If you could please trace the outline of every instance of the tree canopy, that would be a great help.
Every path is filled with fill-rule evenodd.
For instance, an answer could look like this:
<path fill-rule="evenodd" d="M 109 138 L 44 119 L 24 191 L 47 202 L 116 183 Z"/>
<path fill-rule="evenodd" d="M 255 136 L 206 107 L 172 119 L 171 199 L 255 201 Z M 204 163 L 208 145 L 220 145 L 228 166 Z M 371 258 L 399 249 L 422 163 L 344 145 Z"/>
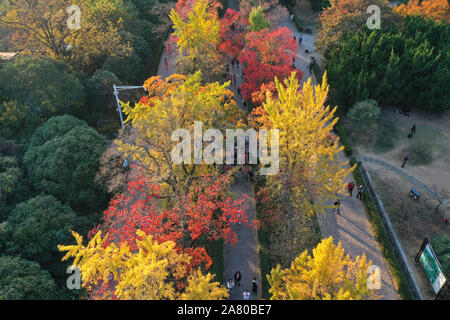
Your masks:
<path fill-rule="evenodd" d="M 337 103 L 346 109 L 356 102 L 370 98 L 378 101 L 381 105 L 386 104 L 397 105 L 404 109 L 409 110 L 414 107 L 430 111 L 444 111 L 450 107 L 448 82 L 450 81 L 448 69 L 450 59 L 449 50 L 449 24 L 437 23 L 419 16 L 405 17 L 402 31 L 384 31 L 376 30 L 349 34 L 342 39 L 338 49 L 333 52 L 327 66 L 330 83 L 333 89 L 331 94 Z"/>
<path fill-rule="evenodd" d="M 6 247 L 6 253 L 12 255 L 19 255 L 25 259 L 38 262 L 42 268 L 49 270 L 52 274 L 60 276 L 65 274 L 65 270 L 64 265 L 59 262 L 61 258 L 57 248 L 58 243 L 67 243 L 72 240 L 70 231 L 80 226 L 79 219 L 69 206 L 61 204 L 54 196 L 40 195 L 17 205 L 15 209 L 11 212 L 7 220 L 6 231 L 8 235 L 8 243 Z"/>
<path fill-rule="evenodd" d="M 34 114 L 29 106 L 23 105 L 14 101 L 0 103 L 0 137 L 12 140 L 19 143 L 25 143 L 40 123 L 40 119 Z"/>
<path fill-rule="evenodd" d="M 292 263 L 290 268 L 282 269 L 279 265 L 271 271 L 270 275 L 267 275 L 268 280 L 271 287 L 269 291 L 272 295 L 270 300 L 360 300 L 370 295 L 370 292 L 367 287 L 367 268 L 371 263 L 366 261 L 365 255 L 351 259 L 349 255 L 345 255 L 341 243 L 337 246 L 333 244 L 333 237 L 321 241 L 313 251 L 311 256 L 306 249 L 300 256 L 296 257 Z"/>
<path fill-rule="evenodd" d="M 41 269 L 38 263 L 25 260 L 19 257 L 4 256 L 0 256 L 0 300 L 47 300 L 54 299 L 57 287 L 54 281 L 48 272 Z"/>
<path fill-rule="evenodd" d="M 292 65 L 298 49 L 298 43 L 293 37 L 292 33 L 286 26 L 275 30 L 268 29 L 264 29 L 258 32 L 250 32 L 245 35 L 245 40 L 246 44 L 239 57 L 239 61 L 243 64 L 243 72 L 245 76 L 245 82 L 241 85 L 242 96 L 247 100 L 251 100 L 252 94 L 260 90 L 261 85 L 274 81 L 274 78 L 284 79 L 289 76 L 293 69 Z M 302 71 L 298 70 L 296 74 L 300 80 L 303 75 Z"/>
<path fill-rule="evenodd" d="M 175 243 L 171 241 L 159 243 L 155 241 L 151 235 L 146 235 L 142 230 L 136 230 L 136 250 L 132 250 L 124 243 L 117 247 L 114 243 L 105 246 L 100 232 L 95 235 L 85 247 L 82 242 L 84 238 L 73 232 L 77 244 L 70 246 L 58 245 L 59 251 L 68 251 L 63 260 L 74 257 L 73 265 L 78 266 L 81 270 L 83 281 L 83 286 L 94 293 L 93 298 L 106 299 L 116 298 L 127 300 L 131 299 L 148 300 L 159 300 L 180 298 L 187 299 L 192 298 L 221 299 L 228 296 L 228 291 L 217 282 L 211 282 L 213 277 L 209 274 L 205 275 L 200 271 L 191 275 L 185 292 L 177 290 L 177 282 L 186 277 L 186 265 L 189 261 L 189 256 L 177 253 L 174 249 Z M 100 284 L 100 289 L 96 290 Z"/>
<path fill-rule="evenodd" d="M 148 93 L 134 108 L 129 104 L 123 105 L 123 110 L 127 117 L 126 122 L 130 122 L 135 131 L 116 142 L 126 157 L 132 157 L 145 171 L 146 176 L 154 183 L 160 184 L 162 190 L 162 196 L 186 194 L 196 176 L 205 174 L 216 168 L 197 165 L 192 161 L 188 163 L 176 164 L 170 155 L 176 143 L 172 141 L 172 136 L 175 131 L 181 128 L 188 129 L 193 135 L 194 121 L 203 121 L 203 128 L 206 130 L 211 128 L 224 129 L 236 126 L 242 114 L 232 97 L 233 93 L 227 88 L 228 84 L 210 83 L 203 85 L 202 76 L 200 71 L 192 75 L 184 76 L 175 74 L 163 80 L 159 76 L 148 79 L 144 85 Z M 191 155 L 191 148 L 188 153 Z"/>
<path fill-rule="evenodd" d="M 98 184 L 94 183 L 95 175 L 99 167 L 99 161 L 100 157 L 106 148 L 106 139 L 91 128 L 85 125 L 83 126 L 76 126 L 66 132 L 55 136 L 54 133 L 48 133 L 49 139 L 42 145 L 35 146 L 31 144 L 24 156 L 24 164 L 28 172 L 28 178 L 36 190 L 40 192 L 45 192 L 54 195 L 60 200 L 64 202 L 69 202 L 72 208 L 79 210 L 86 211 L 97 208 L 103 204 L 105 200 L 105 194 L 103 189 Z"/>
<path fill-rule="evenodd" d="M 410 15 L 420 15 L 424 17 L 432 19 L 437 22 L 444 20 L 445 22 L 450 23 L 450 5 L 448 0 L 421 0 L 423 1 L 415 0 L 411 0 L 405 4 L 401 4 L 395 8 L 395 12 L 402 14 L 403 16 Z"/>
<path fill-rule="evenodd" d="M 224 65 L 221 60 L 218 50 L 220 29 L 218 17 L 218 3 L 213 0 L 200 0 L 193 2 L 189 2 L 183 6 L 178 6 L 176 10 L 172 9 L 170 16 L 173 23 L 174 29 L 173 37 L 175 37 L 178 46 L 179 56 L 177 63 L 177 72 L 187 75 L 192 74 L 199 70 L 202 72 L 205 81 L 210 82 L 218 80 L 224 71 Z"/>
<path fill-rule="evenodd" d="M 3 65 L 0 69 L 0 86 L 2 89 L 2 94 L 9 100 L 16 100 L 18 103 L 30 106 L 34 112 L 41 112 L 44 116 L 67 113 L 73 114 L 79 110 L 84 102 L 84 94 L 83 87 L 79 80 L 68 65 L 62 62 L 58 62 L 46 57 L 33 57 L 26 55 L 21 55 Z"/>
<path fill-rule="evenodd" d="M 381 29 L 387 29 L 396 25 L 399 20 L 397 16 L 393 11 L 387 0 L 330 0 L 330 6 L 323 10 L 318 17 L 320 28 L 316 43 L 318 49 L 327 55 L 335 48 L 339 45 L 342 36 L 349 33 L 353 34 L 358 31 L 367 30 L 367 20 L 369 16 L 366 11 L 370 5 L 377 5 L 380 9 L 382 13 L 381 24 Z"/>

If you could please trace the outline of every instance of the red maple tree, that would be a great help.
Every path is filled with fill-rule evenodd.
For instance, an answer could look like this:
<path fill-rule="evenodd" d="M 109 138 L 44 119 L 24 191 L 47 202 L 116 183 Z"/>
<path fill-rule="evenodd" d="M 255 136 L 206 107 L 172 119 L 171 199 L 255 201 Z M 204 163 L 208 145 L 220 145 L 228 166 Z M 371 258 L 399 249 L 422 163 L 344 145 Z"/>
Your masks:
<path fill-rule="evenodd" d="M 162 209 L 162 201 L 159 196 L 159 187 L 148 183 L 144 178 L 140 178 L 135 181 L 129 182 L 127 193 L 118 195 L 111 200 L 109 208 L 104 211 L 103 223 L 95 228 L 90 233 L 90 237 L 94 235 L 100 230 L 106 235 L 105 245 L 112 243 L 127 243 L 132 249 L 135 244 L 137 230 L 141 229 L 147 234 L 152 234 L 157 242 L 174 241 L 177 245 L 177 251 L 186 253 L 192 257 L 190 267 L 195 268 L 203 264 L 208 268 L 213 263 L 204 246 L 207 241 L 223 239 L 233 244 L 237 241 L 237 237 L 230 227 L 236 223 L 248 224 L 248 219 L 246 213 L 246 202 L 248 197 L 244 194 L 238 199 L 233 199 L 226 193 L 231 181 L 228 176 L 224 175 L 217 178 L 205 177 L 199 178 L 189 194 L 177 201 L 167 209 Z"/>
<path fill-rule="evenodd" d="M 244 37 L 245 23 L 242 17 L 239 12 L 228 8 L 224 16 L 220 21 L 220 36 L 221 40 L 218 49 L 223 55 L 229 59 L 237 59 L 240 53 L 244 46 Z"/>
<path fill-rule="evenodd" d="M 279 79 L 286 79 L 294 69 L 292 65 L 298 50 L 298 43 L 293 37 L 292 33 L 286 26 L 275 30 L 264 29 L 258 32 L 250 32 L 245 35 L 245 42 L 246 44 L 239 57 L 239 61 L 243 64 L 244 69 L 245 81 L 241 87 L 241 91 L 244 99 L 249 100 L 252 98 L 252 94 L 260 90 L 262 84 L 273 81 L 275 76 Z M 300 80 L 304 73 L 297 69 L 297 76 Z"/>

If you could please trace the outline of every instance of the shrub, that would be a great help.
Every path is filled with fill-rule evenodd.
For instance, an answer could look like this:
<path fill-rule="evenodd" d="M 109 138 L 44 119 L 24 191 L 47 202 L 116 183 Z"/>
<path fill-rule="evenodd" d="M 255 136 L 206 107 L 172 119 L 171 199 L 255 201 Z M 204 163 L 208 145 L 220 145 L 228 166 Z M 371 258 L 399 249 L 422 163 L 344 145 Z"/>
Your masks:
<path fill-rule="evenodd" d="M 398 132 L 397 128 L 393 122 L 388 120 L 384 120 L 379 122 L 377 129 L 375 146 L 376 150 L 382 152 L 386 152 L 393 149 L 395 144 L 394 141 L 398 136 Z"/>
<path fill-rule="evenodd" d="M 379 118 L 381 112 L 381 108 L 378 105 L 377 101 L 372 99 L 367 99 L 362 101 L 355 103 L 353 107 L 348 111 L 347 116 L 351 121 L 358 125 L 362 127 L 366 127 L 369 125 L 373 125 Z"/>

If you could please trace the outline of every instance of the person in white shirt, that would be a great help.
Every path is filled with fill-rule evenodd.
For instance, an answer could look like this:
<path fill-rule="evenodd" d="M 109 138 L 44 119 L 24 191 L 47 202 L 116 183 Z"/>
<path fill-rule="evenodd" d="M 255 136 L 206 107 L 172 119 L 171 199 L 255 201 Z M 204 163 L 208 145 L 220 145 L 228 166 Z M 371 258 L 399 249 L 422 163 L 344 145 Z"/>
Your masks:
<path fill-rule="evenodd" d="M 235 284 L 234 283 L 231 279 L 229 279 L 226 285 L 228 290 L 229 290 L 229 294 L 231 295 L 232 289 L 233 288 Z"/>
<path fill-rule="evenodd" d="M 244 301 L 245 300 L 249 300 L 250 298 L 250 292 L 247 290 L 245 290 L 243 294 Z"/>

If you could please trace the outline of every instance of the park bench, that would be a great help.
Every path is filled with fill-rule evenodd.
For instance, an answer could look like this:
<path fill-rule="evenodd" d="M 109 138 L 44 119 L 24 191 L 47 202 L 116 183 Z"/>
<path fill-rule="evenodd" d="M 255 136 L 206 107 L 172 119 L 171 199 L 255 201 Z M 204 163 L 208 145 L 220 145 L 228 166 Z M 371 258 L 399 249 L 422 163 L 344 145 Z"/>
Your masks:
<path fill-rule="evenodd" d="M 409 196 L 415 199 L 415 200 L 419 200 L 421 195 L 416 189 L 412 188 L 411 189 L 409 193 Z"/>

